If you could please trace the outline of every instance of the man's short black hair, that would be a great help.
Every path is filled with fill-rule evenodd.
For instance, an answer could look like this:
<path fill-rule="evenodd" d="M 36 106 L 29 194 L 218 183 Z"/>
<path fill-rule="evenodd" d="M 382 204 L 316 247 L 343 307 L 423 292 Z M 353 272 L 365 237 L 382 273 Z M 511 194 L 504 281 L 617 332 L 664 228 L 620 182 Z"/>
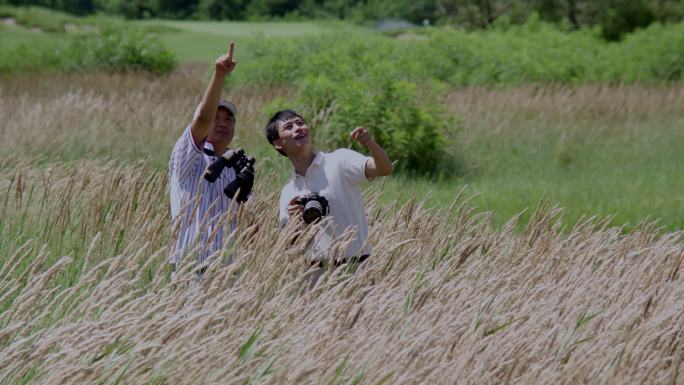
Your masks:
<path fill-rule="evenodd" d="M 278 127 L 278 122 L 281 121 L 283 122 L 295 118 L 299 118 L 303 120 L 303 117 L 293 110 L 289 109 L 285 109 L 276 112 L 270 119 L 266 126 L 265 131 L 266 137 L 270 144 L 274 146 L 274 141 L 279 138 Z M 282 150 L 276 149 L 282 156 L 287 156 Z"/>

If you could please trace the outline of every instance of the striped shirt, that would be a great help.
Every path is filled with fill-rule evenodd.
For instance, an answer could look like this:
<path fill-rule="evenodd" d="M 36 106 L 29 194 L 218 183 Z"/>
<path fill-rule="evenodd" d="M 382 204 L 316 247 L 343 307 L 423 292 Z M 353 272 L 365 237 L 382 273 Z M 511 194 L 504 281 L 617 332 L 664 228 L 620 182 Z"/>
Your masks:
<path fill-rule="evenodd" d="M 235 220 L 225 215 L 231 207 L 236 211 L 238 203 L 233 203 L 223 192 L 226 185 L 235 179 L 235 171 L 231 168 L 224 169 L 219 178 L 213 183 L 207 182 L 203 177 L 204 171 L 208 165 L 214 162 L 216 158 L 205 154 L 195 145 L 189 125 L 176 143 L 173 149 L 169 164 L 170 202 L 174 236 L 169 263 L 178 263 L 185 255 L 196 247 L 195 255 L 199 264 L 223 246 L 224 236 L 230 233 L 235 227 Z"/>

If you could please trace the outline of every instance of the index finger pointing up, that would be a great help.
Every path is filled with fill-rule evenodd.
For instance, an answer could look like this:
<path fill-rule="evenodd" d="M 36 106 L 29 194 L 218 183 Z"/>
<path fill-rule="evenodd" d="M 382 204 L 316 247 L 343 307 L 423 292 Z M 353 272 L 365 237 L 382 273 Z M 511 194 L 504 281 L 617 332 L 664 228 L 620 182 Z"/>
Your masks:
<path fill-rule="evenodd" d="M 228 52 L 228 57 L 231 58 L 233 57 L 234 44 L 235 43 L 231 41 L 229 45 Z"/>

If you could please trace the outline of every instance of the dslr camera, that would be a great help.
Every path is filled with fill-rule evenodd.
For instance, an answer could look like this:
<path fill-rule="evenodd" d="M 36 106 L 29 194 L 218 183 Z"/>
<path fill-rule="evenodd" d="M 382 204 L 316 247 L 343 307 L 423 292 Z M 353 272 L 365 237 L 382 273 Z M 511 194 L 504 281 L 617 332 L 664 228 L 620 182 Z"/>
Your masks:
<path fill-rule="evenodd" d="M 213 183 L 219 178 L 223 170 L 227 167 L 233 168 L 236 173 L 236 179 L 228 184 L 223 192 L 231 199 L 235 199 L 239 202 L 245 202 L 252 189 L 254 180 L 254 168 L 255 158 L 246 156 L 242 147 L 235 150 L 228 149 L 214 162 L 208 166 L 204 173 L 204 177 L 208 182 Z M 214 156 L 213 149 L 205 147 L 204 152 L 210 156 Z"/>
<path fill-rule="evenodd" d="M 327 199 L 317 193 L 311 193 L 303 197 L 296 199 L 294 203 L 300 204 L 304 206 L 303 215 L 303 219 L 306 224 L 310 224 L 315 222 L 329 213 L 329 205 Z"/>

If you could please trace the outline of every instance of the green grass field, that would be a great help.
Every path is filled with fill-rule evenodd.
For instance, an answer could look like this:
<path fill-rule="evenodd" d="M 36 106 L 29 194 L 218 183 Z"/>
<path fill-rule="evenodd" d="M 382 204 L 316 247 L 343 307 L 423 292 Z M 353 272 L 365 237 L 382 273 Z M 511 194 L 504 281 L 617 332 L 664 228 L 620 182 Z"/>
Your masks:
<path fill-rule="evenodd" d="M 100 17 L 78 18 L 61 13 L 33 7 L 30 12 L 24 10 L 21 15 L 26 24 L 8 25 L 0 24 L 0 46 L 13 46 L 19 44 L 62 44 L 77 35 L 73 33 L 57 33 L 52 30 L 62 30 L 61 24 L 76 22 L 91 26 L 97 26 L 106 23 L 124 23 L 152 31 L 159 35 L 160 39 L 177 57 L 182 62 L 212 62 L 220 51 L 226 47 L 229 41 L 235 41 L 244 55 L 249 53 L 248 41 L 262 37 L 292 37 L 307 34 L 319 34 L 326 31 L 345 29 L 363 30 L 360 27 L 334 22 L 220 22 L 162 20 L 151 20 L 124 22 L 123 20 L 109 17 Z M 43 31 L 31 31 L 30 25 L 43 26 Z M 0 15 L 4 9 L 0 7 Z"/>
<path fill-rule="evenodd" d="M 55 43 L 59 44 L 61 36 L 49 33 L 37 32 L 32 31 L 28 28 L 18 25 L 12 25 L 0 24 L 0 45 L 7 47 L 13 47 L 20 44 L 48 44 Z"/>
<path fill-rule="evenodd" d="M 154 20 L 137 22 L 133 24 L 153 29 L 168 28 L 166 32 L 160 34 L 160 38 L 182 62 L 213 62 L 217 55 L 217 49 L 220 50 L 227 46 L 228 41 L 234 41 L 239 48 L 244 53 L 249 51 L 248 42 L 253 39 L 257 39 L 262 36 L 287 38 L 304 34 L 317 34 L 337 28 L 353 28 L 340 24 L 324 25 L 323 23 L 311 22 L 212 22 L 190 21 L 171 21 Z"/>

